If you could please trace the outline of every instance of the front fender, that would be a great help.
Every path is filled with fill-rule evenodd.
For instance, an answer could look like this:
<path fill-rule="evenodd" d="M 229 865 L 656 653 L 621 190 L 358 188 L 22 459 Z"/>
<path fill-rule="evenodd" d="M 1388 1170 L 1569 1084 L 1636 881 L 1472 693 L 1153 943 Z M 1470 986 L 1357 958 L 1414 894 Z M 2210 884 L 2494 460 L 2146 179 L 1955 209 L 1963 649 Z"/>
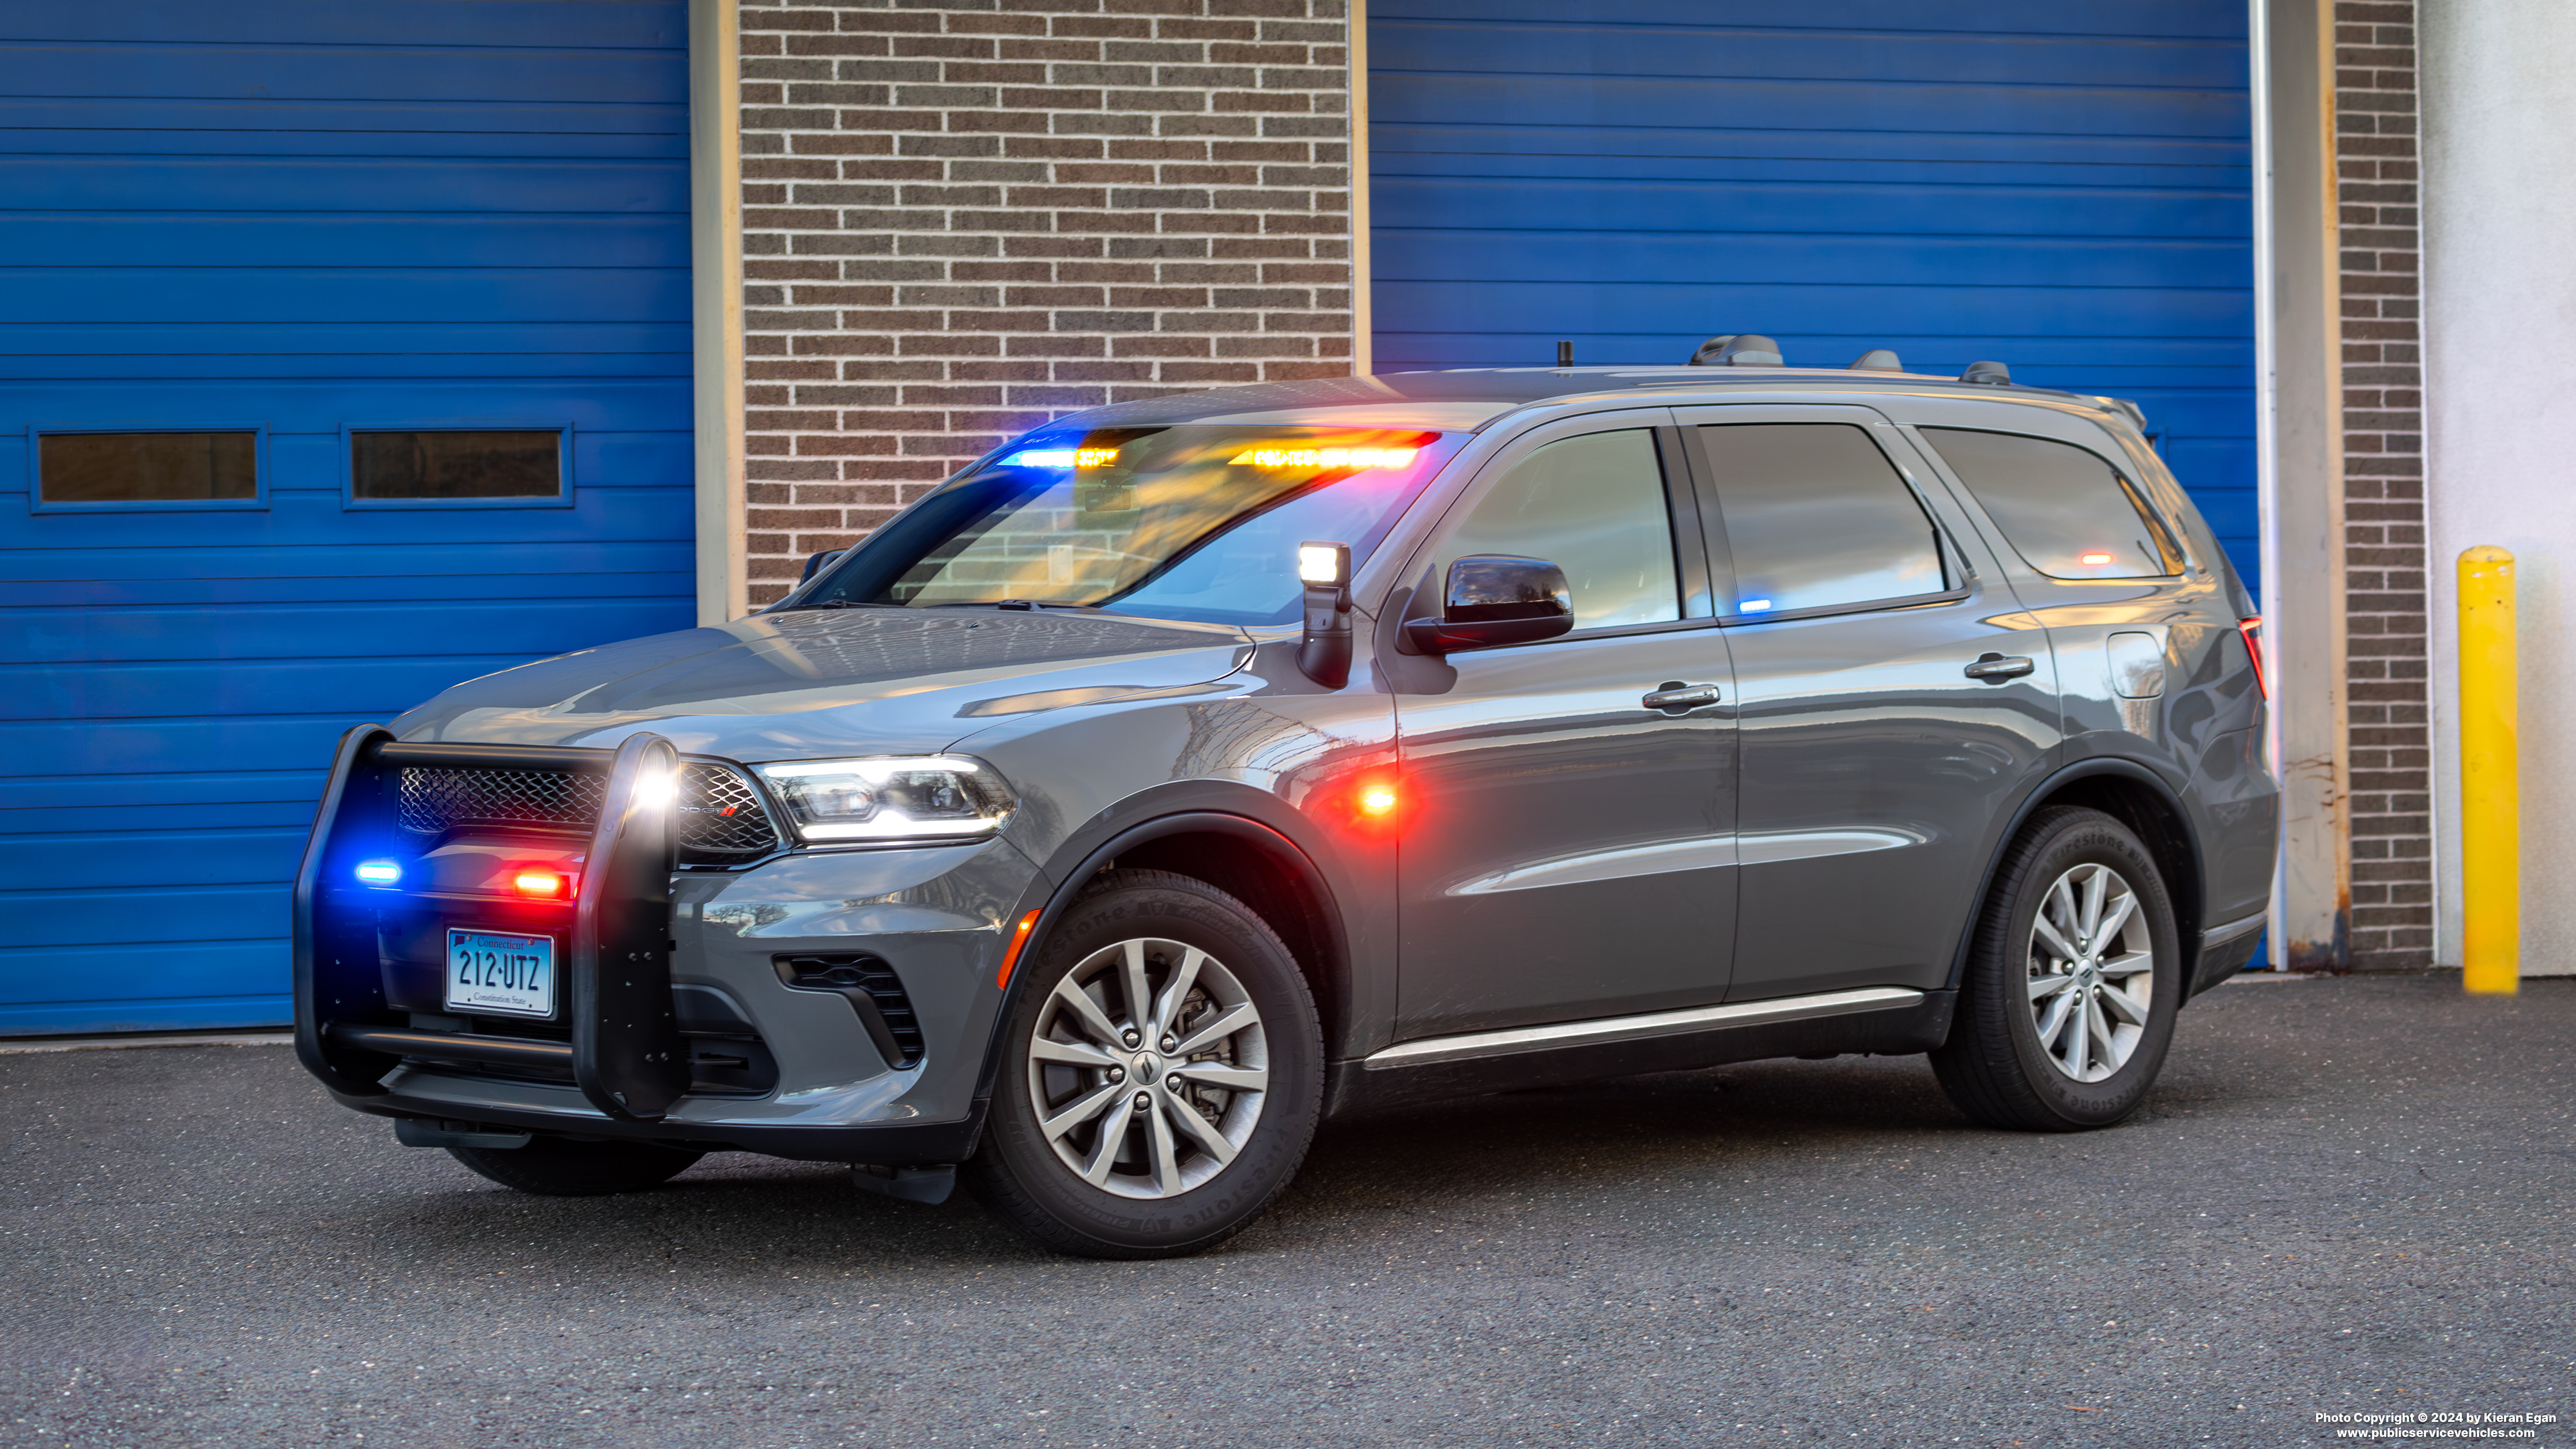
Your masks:
<path fill-rule="evenodd" d="M 1387 1043 L 1396 979 L 1396 820 L 1368 818 L 1356 805 L 1361 786 L 1397 779 L 1392 699 L 1361 687 L 1323 694 L 1299 681 L 1274 689 L 1255 674 L 1227 696 L 1121 702 L 1046 712 L 980 733 L 954 747 L 992 763 L 1022 796 L 1009 835 L 1045 877 L 1018 910 L 1042 912 L 1032 937 L 1043 933 L 1088 878 L 1121 850 L 1195 830 L 1234 836 L 1305 880 L 1314 897 L 1329 904 L 1317 933 L 1321 986 L 1344 1005 L 1329 1055 L 1363 1054 Z"/>

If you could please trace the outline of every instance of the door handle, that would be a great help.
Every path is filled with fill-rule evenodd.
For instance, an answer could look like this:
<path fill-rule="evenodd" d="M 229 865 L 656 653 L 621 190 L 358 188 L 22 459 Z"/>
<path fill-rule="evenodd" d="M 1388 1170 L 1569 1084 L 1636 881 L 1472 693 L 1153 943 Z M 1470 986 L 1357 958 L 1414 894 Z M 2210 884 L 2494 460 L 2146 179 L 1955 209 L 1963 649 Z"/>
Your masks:
<path fill-rule="evenodd" d="M 2000 683 L 2010 679 L 2028 675 L 2035 671 L 2035 663 L 2029 656 L 2007 656 L 1988 651 L 1976 661 L 1966 666 L 1963 671 L 1966 677 L 1991 683 Z"/>
<path fill-rule="evenodd" d="M 1691 685 L 1673 680 L 1662 684 L 1656 691 L 1646 694 L 1641 701 L 1643 707 L 1677 715 L 1695 708 L 1721 702 L 1721 689 L 1715 685 Z"/>

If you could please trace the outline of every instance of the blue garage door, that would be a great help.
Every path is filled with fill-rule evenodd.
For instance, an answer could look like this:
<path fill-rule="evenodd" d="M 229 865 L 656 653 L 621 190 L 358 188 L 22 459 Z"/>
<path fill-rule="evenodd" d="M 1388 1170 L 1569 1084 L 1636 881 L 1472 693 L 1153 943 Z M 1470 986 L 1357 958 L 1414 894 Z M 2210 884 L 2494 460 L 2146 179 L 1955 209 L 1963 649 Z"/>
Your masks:
<path fill-rule="evenodd" d="M 335 736 L 351 722 L 387 718 L 452 682 L 550 653 L 692 622 L 685 11 L 682 0 L 420 3 L 416 0 L 13 0 L 0 6 L 0 369 L 0 631 L 0 1034 L 270 1024 L 288 1016 L 287 887 Z"/>
<path fill-rule="evenodd" d="M 1954 373 L 1977 358 L 2006 360 L 2018 381 L 2140 400 L 2161 447 L 2251 581 L 2255 558 L 2252 256 L 2246 5 L 2239 0 L 1997 0 L 1939 6 L 1915 0 L 1374 0 L 1368 9 L 1376 368 L 1549 364 L 1565 338 L 1583 363 L 1682 362 L 1708 334 L 1758 332 L 1779 338 L 1792 365 L 1843 366 L 1868 347 L 1894 347 L 1913 370 Z"/>

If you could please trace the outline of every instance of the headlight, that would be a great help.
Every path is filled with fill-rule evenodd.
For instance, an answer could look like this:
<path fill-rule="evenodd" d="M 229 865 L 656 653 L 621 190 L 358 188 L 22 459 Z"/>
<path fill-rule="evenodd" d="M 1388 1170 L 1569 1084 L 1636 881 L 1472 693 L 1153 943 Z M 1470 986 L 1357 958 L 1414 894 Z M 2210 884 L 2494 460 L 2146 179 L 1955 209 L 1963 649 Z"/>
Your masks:
<path fill-rule="evenodd" d="M 918 841 L 989 837 L 999 830 L 1017 803 L 998 775 L 979 761 L 957 756 L 926 757 L 785 762 L 753 766 L 783 804 L 799 836 L 807 842 L 860 841 Z"/>

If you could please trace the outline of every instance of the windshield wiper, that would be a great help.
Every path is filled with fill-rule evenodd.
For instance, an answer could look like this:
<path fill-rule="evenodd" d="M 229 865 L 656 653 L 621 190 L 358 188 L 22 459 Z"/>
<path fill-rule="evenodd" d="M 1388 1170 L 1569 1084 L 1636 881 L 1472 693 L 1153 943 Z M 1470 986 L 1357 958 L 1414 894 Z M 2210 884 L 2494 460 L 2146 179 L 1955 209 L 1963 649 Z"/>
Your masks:
<path fill-rule="evenodd" d="M 853 601 L 841 598 L 830 599 L 772 607 L 771 612 L 784 612 L 815 609 L 890 608 L 899 606 Z"/>

